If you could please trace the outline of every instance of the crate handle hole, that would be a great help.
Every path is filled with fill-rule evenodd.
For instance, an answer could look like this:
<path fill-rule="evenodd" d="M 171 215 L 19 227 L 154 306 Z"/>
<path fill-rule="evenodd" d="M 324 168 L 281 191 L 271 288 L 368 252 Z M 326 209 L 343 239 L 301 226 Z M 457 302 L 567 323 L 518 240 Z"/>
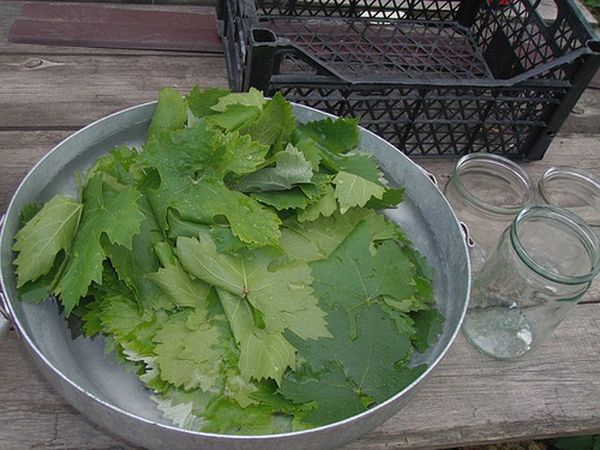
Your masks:
<path fill-rule="evenodd" d="M 267 43 L 276 42 L 277 39 L 275 33 L 270 30 L 266 29 L 252 29 L 252 36 L 255 43 Z"/>
<path fill-rule="evenodd" d="M 550 26 L 555 23 L 558 16 L 558 5 L 556 1 L 545 2 L 541 1 L 538 5 L 536 9 L 538 13 L 543 20 L 546 26 Z"/>
<path fill-rule="evenodd" d="M 591 40 L 587 42 L 587 44 L 588 48 L 594 53 L 600 54 L 600 41 L 596 40 Z"/>

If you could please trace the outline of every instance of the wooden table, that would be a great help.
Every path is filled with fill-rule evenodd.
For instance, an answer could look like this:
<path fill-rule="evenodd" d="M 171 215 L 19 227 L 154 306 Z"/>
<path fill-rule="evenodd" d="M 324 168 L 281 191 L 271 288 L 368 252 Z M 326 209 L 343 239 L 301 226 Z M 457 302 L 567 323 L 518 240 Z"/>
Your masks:
<path fill-rule="evenodd" d="M 487 443 L 505 440 L 600 432 L 600 289 L 596 286 L 537 354 L 516 362 L 497 362 L 480 355 L 460 336 L 433 375 L 400 413 L 362 439 L 348 445 L 345 449 L 364 450 L 453 447 L 462 444 Z M 19 182 L 38 159 L 69 134 L 92 121 L 123 108 L 155 99 L 160 86 L 171 85 L 185 92 L 195 84 L 207 86 L 227 86 L 223 55 L 209 54 L 54 47 L 8 44 L 6 37 L 8 28 L 21 9 L 22 2 L 4 2 L 0 2 L 0 211 L 4 210 Z M 59 397 L 39 375 L 13 331 L 0 343 L 0 449 L 46 448 L 111 449 L 133 448 L 128 444 L 92 424 Z M 535 179 L 550 165 L 567 164 L 589 170 L 600 177 L 600 91 L 588 90 L 542 161 L 523 165 Z M 449 177 L 453 160 L 418 160 L 443 182 Z M 198 7 L 144 6 L 153 9 L 202 10 Z"/>

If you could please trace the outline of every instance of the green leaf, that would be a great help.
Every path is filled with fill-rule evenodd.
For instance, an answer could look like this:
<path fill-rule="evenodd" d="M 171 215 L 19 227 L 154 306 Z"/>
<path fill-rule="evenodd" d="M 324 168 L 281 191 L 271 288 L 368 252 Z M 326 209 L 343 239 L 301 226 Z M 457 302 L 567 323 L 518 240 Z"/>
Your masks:
<path fill-rule="evenodd" d="M 279 391 L 287 398 L 297 403 L 318 402 L 318 408 L 309 412 L 303 420 L 314 426 L 319 426 L 338 421 L 362 412 L 366 409 L 352 383 L 348 379 L 339 366 L 330 367 L 320 376 L 310 376 L 290 372 L 286 377 Z"/>
<path fill-rule="evenodd" d="M 242 298 L 246 298 L 252 306 L 263 314 L 267 331 L 275 333 L 288 329 L 304 339 L 329 336 L 323 311 L 317 305 L 318 301 L 312 294 L 310 269 L 307 264 L 300 263 L 286 264 L 274 268 L 270 265 L 279 255 L 272 249 L 258 249 L 236 256 L 217 253 L 214 242 L 207 240 L 200 241 L 192 238 L 178 238 L 176 253 L 184 268 L 193 275 L 207 282 Z"/>
<path fill-rule="evenodd" d="M 174 88 L 166 87 L 160 90 L 159 98 L 151 123 L 148 130 L 149 139 L 161 130 L 176 130 L 184 127 L 187 119 L 186 105 L 182 96 Z"/>
<path fill-rule="evenodd" d="M 208 298 L 210 287 L 201 281 L 192 279 L 179 264 L 174 264 L 158 269 L 157 272 L 145 274 L 145 278 L 156 284 L 168 297 L 173 304 L 182 307 L 197 307 Z"/>
<path fill-rule="evenodd" d="M 412 313 L 411 316 L 415 324 L 416 335 L 413 340 L 414 347 L 420 352 L 425 352 L 427 349 L 435 344 L 443 330 L 444 317 L 436 310 L 424 310 Z"/>
<path fill-rule="evenodd" d="M 134 167 L 139 158 L 139 153 L 135 150 L 124 145 L 112 149 L 107 155 L 98 159 L 94 165 L 90 170 L 88 174 L 88 178 L 101 173 L 112 176 L 121 184 L 135 184 L 141 178 L 141 174 L 136 173 Z"/>
<path fill-rule="evenodd" d="M 269 146 L 274 145 L 278 150 L 283 148 L 289 141 L 295 126 L 295 117 L 291 106 L 283 97 L 280 93 L 276 93 L 271 100 L 268 101 L 260 115 L 256 120 L 249 122 L 240 129 L 240 134 L 248 134 L 253 140 Z"/>
<path fill-rule="evenodd" d="M 336 154 L 344 153 L 354 148 L 358 145 L 359 140 L 358 119 L 337 118 L 335 121 L 329 118 L 321 120 L 314 121 L 298 125 L 299 135 L 310 138 L 323 148 Z"/>
<path fill-rule="evenodd" d="M 266 245 L 276 245 L 280 235 L 279 226 L 281 222 L 274 212 L 262 206 L 255 200 L 242 193 L 230 190 L 221 181 L 207 177 L 201 180 L 173 175 L 162 179 L 160 188 L 149 193 L 150 199 L 158 218 L 165 218 L 168 208 L 173 208 L 177 210 L 184 221 L 208 224 L 216 224 L 219 217 L 225 217 L 230 225 L 234 235 L 247 244 Z"/>
<path fill-rule="evenodd" d="M 279 333 L 270 333 L 257 327 L 254 322 L 252 307 L 247 299 L 235 295 L 225 290 L 219 289 L 218 293 L 232 331 L 240 350 L 239 366 L 242 377 L 246 380 L 253 378 L 257 380 L 270 378 L 281 384 L 282 375 L 288 367 L 295 368 L 295 348 Z"/>
<path fill-rule="evenodd" d="M 386 181 L 378 166 L 377 162 L 373 159 L 372 155 L 361 152 L 352 152 L 340 155 L 330 155 L 330 161 L 334 166 L 337 172 L 347 172 L 367 180 L 378 185 L 385 186 Z"/>
<path fill-rule="evenodd" d="M 381 199 L 385 191 L 384 187 L 359 176 L 343 171 L 337 174 L 333 180 L 335 186 L 335 190 L 334 194 L 339 203 L 342 214 L 352 207 L 356 206 L 363 207 L 372 198 Z"/>
<path fill-rule="evenodd" d="M 251 196 L 261 203 L 274 207 L 276 210 L 281 211 L 291 209 L 305 209 L 309 203 L 309 200 L 305 194 L 299 188 L 294 188 L 286 191 L 276 191 L 252 193 Z"/>
<path fill-rule="evenodd" d="M 372 225 L 368 222 L 362 222 L 354 229 L 344 241 L 326 260 L 310 262 L 313 273 L 315 293 L 322 299 L 329 303 L 337 303 L 341 305 L 347 310 L 355 310 L 370 303 L 376 302 L 380 296 L 385 295 L 397 299 L 412 297 L 414 293 L 414 283 L 413 279 L 414 267 L 398 243 L 392 240 L 386 240 L 377 246 L 373 254 L 372 244 L 375 238 Z"/>
<path fill-rule="evenodd" d="M 133 236 L 131 248 L 129 249 L 121 245 L 105 243 L 103 249 L 119 277 L 133 292 L 140 308 L 149 307 L 155 307 L 164 301 L 155 285 L 145 278 L 146 274 L 158 270 L 159 264 L 154 251 L 155 245 L 163 240 L 162 231 L 154 216 L 147 198 L 143 197 L 138 202 L 143 218 L 139 227 L 140 231 Z M 167 308 L 168 303 L 163 303 L 163 307 Z"/>
<path fill-rule="evenodd" d="M 326 185 L 324 195 L 314 203 L 310 204 L 304 211 L 299 212 L 297 218 L 299 222 L 313 221 L 321 217 L 329 217 L 337 211 L 338 205 L 334 195 L 334 188 L 330 185 Z"/>
<path fill-rule="evenodd" d="M 79 224 L 83 208 L 83 204 L 63 196 L 55 196 L 44 205 L 42 209 L 17 232 L 13 248 L 18 254 L 14 261 L 18 283 L 17 287 L 22 287 L 26 282 L 33 281 L 50 272 L 57 256 L 61 251 L 67 253 L 69 252 L 74 236 Z"/>
<path fill-rule="evenodd" d="M 102 283 L 102 263 L 106 256 L 100 242 L 102 236 L 105 235 L 111 243 L 120 245 L 131 250 L 133 236 L 140 231 L 140 223 L 145 218 L 139 207 L 138 202 L 140 195 L 133 187 L 128 187 L 119 192 L 113 192 L 105 186 L 102 176 L 98 175 L 91 178 L 83 192 L 83 201 L 84 207 L 79 227 L 72 244 L 71 250 L 67 259 L 64 271 L 54 290 L 55 295 L 59 295 L 65 307 L 65 312 L 67 316 L 82 296 L 86 295 L 91 282 Z"/>
<path fill-rule="evenodd" d="M 378 209 L 382 209 L 395 208 L 396 206 L 404 201 L 404 196 L 405 188 L 387 188 L 382 195 L 381 199 L 372 198 L 364 205 L 368 208 Z"/>
<path fill-rule="evenodd" d="M 234 133 L 226 137 L 221 132 L 207 129 L 201 121 L 195 127 L 171 134 L 160 133 L 148 145 L 142 158 L 146 166 L 156 167 L 160 175 L 160 185 L 157 189 L 147 191 L 157 219 L 163 228 L 167 227 L 167 210 L 174 207 L 179 213 L 181 219 L 190 222 L 214 224 L 217 216 L 225 217 L 230 223 L 233 233 L 246 243 L 262 245 L 274 245 L 279 237 L 279 220 L 275 213 L 263 207 L 254 200 L 242 193 L 227 189 L 221 178 L 231 171 L 238 174 L 254 169 L 255 165 L 260 163 L 266 148 Z"/>
<path fill-rule="evenodd" d="M 232 105 L 254 106 L 262 110 L 266 100 L 263 95 L 262 92 L 254 88 L 250 88 L 249 92 L 241 93 L 232 93 L 219 97 L 216 105 L 212 106 L 212 111 L 224 112 Z"/>
<path fill-rule="evenodd" d="M 251 377 L 257 380 L 271 378 L 281 385 L 282 375 L 288 368 L 295 369 L 295 349 L 280 333 L 268 333 L 263 330 L 255 330 L 241 345 L 240 362 L 239 362 L 242 375 L 247 379 Z"/>
<path fill-rule="evenodd" d="M 303 153 L 305 159 L 310 163 L 312 168 L 314 172 L 318 171 L 321 160 L 321 153 L 316 143 L 312 139 L 308 138 L 304 138 L 297 141 L 295 145 L 296 148 Z"/>
<path fill-rule="evenodd" d="M 373 211 L 354 208 L 343 214 L 337 212 L 328 217 L 320 217 L 314 221 L 301 223 L 292 219 L 286 220 L 282 229 L 282 236 L 280 240 L 280 247 L 291 260 L 297 260 L 309 262 L 327 258 L 344 240 L 359 222 L 366 220 L 373 222 L 373 226 L 381 221 L 387 222 Z M 377 226 L 382 229 L 382 224 Z"/>
<path fill-rule="evenodd" d="M 255 171 L 257 167 L 263 163 L 268 147 L 254 142 L 247 136 L 241 136 L 237 133 L 230 133 L 226 135 L 217 130 L 207 128 L 205 123 L 201 120 L 194 127 L 184 129 L 174 133 L 157 133 L 147 146 L 142 156 L 143 163 L 148 167 L 156 167 L 162 177 L 172 176 L 176 173 L 183 175 L 192 175 L 198 171 L 203 171 L 222 180 L 228 173 L 243 175 Z"/>
<path fill-rule="evenodd" d="M 202 232 L 206 232 L 210 228 L 208 225 L 190 221 L 183 220 L 175 210 L 169 209 L 167 215 L 167 219 L 168 227 L 167 232 L 169 238 L 175 241 L 179 236 L 196 237 Z"/>
<path fill-rule="evenodd" d="M 320 172 L 313 175 L 310 183 L 300 185 L 299 187 L 306 196 L 313 202 L 317 200 L 322 197 L 325 193 L 327 186 L 330 186 L 333 176 Z"/>
<path fill-rule="evenodd" d="M 278 433 L 291 431 L 290 420 L 274 414 L 274 411 L 270 407 L 261 405 L 250 405 L 245 408 L 241 408 L 235 401 L 224 398 L 220 398 L 209 405 L 204 414 L 204 422 L 203 431 L 212 433 L 250 435 L 256 435 Z"/>
<path fill-rule="evenodd" d="M 275 159 L 276 166 L 262 169 L 248 175 L 237 184 L 236 188 L 244 192 L 267 191 L 278 191 L 287 190 L 298 184 L 310 182 L 313 175 L 311 165 L 304 158 L 303 154 L 294 147 L 290 145 L 284 151 L 278 152 Z"/>
<path fill-rule="evenodd" d="M 255 120 L 260 116 L 261 111 L 258 107 L 252 106 L 236 105 L 232 105 L 227 107 L 226 111 L 218 113 L 214 113 L 205 117 L 207 124 L 212 127 L 218 127 L 228 131 L 233 131 L 237 130 L 246 124 Z"/>
<path fill-rule="evenodd" d="M 156 334 L 153 340 L 156 344 L 155 352 L 161 378 L 177 387 L 188 389 L 198 388 L 207 391 L 215 386 L 218 380 L 223 353 L 219 348 L 221 337 L 218 329 L 200 311 L 179 313 L 171 316 L 168 320 Z M 201 324 L 191 329 L 188 320 L 198 314 Z"/>
<path fill-rule="evenodd" d="M 207 88 L 202 91 L 197 85 L 190 92 L 186 98 L 188 106 L 196 118 L 201 118 L 214 113 L 213 107 L 219 102 L 219 99 L 229 94 L 229 91 L 225 89 L 213 88 Z"/>

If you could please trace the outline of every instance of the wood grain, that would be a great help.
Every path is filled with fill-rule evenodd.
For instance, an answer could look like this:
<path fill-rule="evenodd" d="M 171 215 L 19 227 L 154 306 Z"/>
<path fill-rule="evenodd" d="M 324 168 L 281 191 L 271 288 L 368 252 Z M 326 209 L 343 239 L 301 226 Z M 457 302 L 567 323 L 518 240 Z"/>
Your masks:
<path fill-rule="evenodd" d="M 9 32 L 16 19 L 22 14 L 23 8 L 27 2 L 21 1 L 2 1 L 0 19 L 0 51 L 5 54 L 37 54 L 41 53 L 48 54 L 119 54 L 132 55 L 149 54 L 169 56 L 174 54 L 192 57 L 197 55 L 193 53 L 184 52 L 142 50 L 128 50 L 122 49 L 117 51 L 110 49 L 79 47 L 50 46 L 16 43 L 8 42 L 8 36 Z M 216 11 L 214 5 L 206 6 L 206 2 L 192 0 L 197 4 L 183 5 L 174 5 L 157 3 L 151 4 L 115 4 L 102 4 L 103 7 L 110 7 L 122 9 L 149 11 L 184 12 L 189 12 L 201 14 L 212 14 Z M 59 2 L 65 4 L 69 4 L 72 2 Z M 49 4 L 54 4 L 54 2 L 43 2 Z"/>
<path fill-rule="evenodd" d="M 579 305 L 572 316 L 566 319 L 536 354 L 514 362 L 495 361 L 479 354 L 460 336 L 433 374 L 399 413 L 367 436 L 346 446 L 344 450 L 372 450 L 422 448 L 442 448 L 520 438 L 545 437 L 570 433 L 592 433 L 600 431 L 600 360 L 597 356 L 597 344 L 600 340 L 600 305 Z M 9 339 L 0 343 L 0 354 L 4 356 L 0 371 L 0 396 L 2 403 L 0 410 L 0 442 L 3 449 L 50 448 L 70 448 L 104 450 L 135 448 L 93 425 L 60 399 L 45 382 L 11 332 Z"/>
<path fill-rule="evenodd" d="M 195 85 L 223 87 L 227 86 L 224 59 L 220 56 L 199 56 L 195 58 L 181 57 L 137 56 L 31 55 L 0 55 L 0 97 L 2 101 L 2 113 L 0 117 L 0 129 L 38 129 L 48 127 L 74 128 L 83 126 L 103 116 L 129 106 L 156 99 L 160 88 L 164 86 L 173 86 L 185 93 Z"/>

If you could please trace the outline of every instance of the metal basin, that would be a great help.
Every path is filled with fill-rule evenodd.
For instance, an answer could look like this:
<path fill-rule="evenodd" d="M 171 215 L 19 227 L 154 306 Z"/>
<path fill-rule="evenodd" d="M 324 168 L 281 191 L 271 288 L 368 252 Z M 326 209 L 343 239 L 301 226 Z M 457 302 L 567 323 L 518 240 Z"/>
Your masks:
<path fill-rule="evenodd" d="M 39 369 L 55 389 L 71 404 L 90 419 L 111 432 L 135 444 L 154 449 L 298 449 L 327 449 L 339 446 L 371 430 L 396 413 L 434 368 L 449 348 L 459 329 L 466 309 L 470 286 L 469 265 L 466 246 L 457 220 L 445 199 L 420 168 L 394 147 L 374 134 L 361 128 L 361 147 L 372 152 L 391 183 L 406 187 L 406 200 L 397 209 L 385 211 L 387 216 L 401 225 L 416 247 L 425 255 L 435 271 L 434 288 L 437 306 L 445 317 L 444 330 L 437 344 L 426 353 L 415 355 L 414 363 L 426 362 L 430 367 L 417 380 L 393 397 L 367 411 L 339 422 L 306 431 L 264 436 L 234 436 L 194 432 L 178 429 L 162 418 L 150 396 L 137 377 L 104 352 L 104 343 L 101 338 L 72 340 L 68 329 L 53 299 L 38 305 L 19 302 L 12 265 L 14 256 L 11 249 L 22 206 L 32 201 L 45 202 L 57 193 L 76 194 L 75 173 L 84 171 L 100 156 L 118 144 L 138 146 L 142 144 L 155 107 L 154 102 L 130 108 L 104 118 L 77 132 L 58 145 L 36 165 L 21 184 L 10 203 L 0 239 L 1 282 L 4 295 L 4 306 L 23 342 Z M 305 106 L 293 105 L 298 121 L 317 120 L 329 115 Z"/>

